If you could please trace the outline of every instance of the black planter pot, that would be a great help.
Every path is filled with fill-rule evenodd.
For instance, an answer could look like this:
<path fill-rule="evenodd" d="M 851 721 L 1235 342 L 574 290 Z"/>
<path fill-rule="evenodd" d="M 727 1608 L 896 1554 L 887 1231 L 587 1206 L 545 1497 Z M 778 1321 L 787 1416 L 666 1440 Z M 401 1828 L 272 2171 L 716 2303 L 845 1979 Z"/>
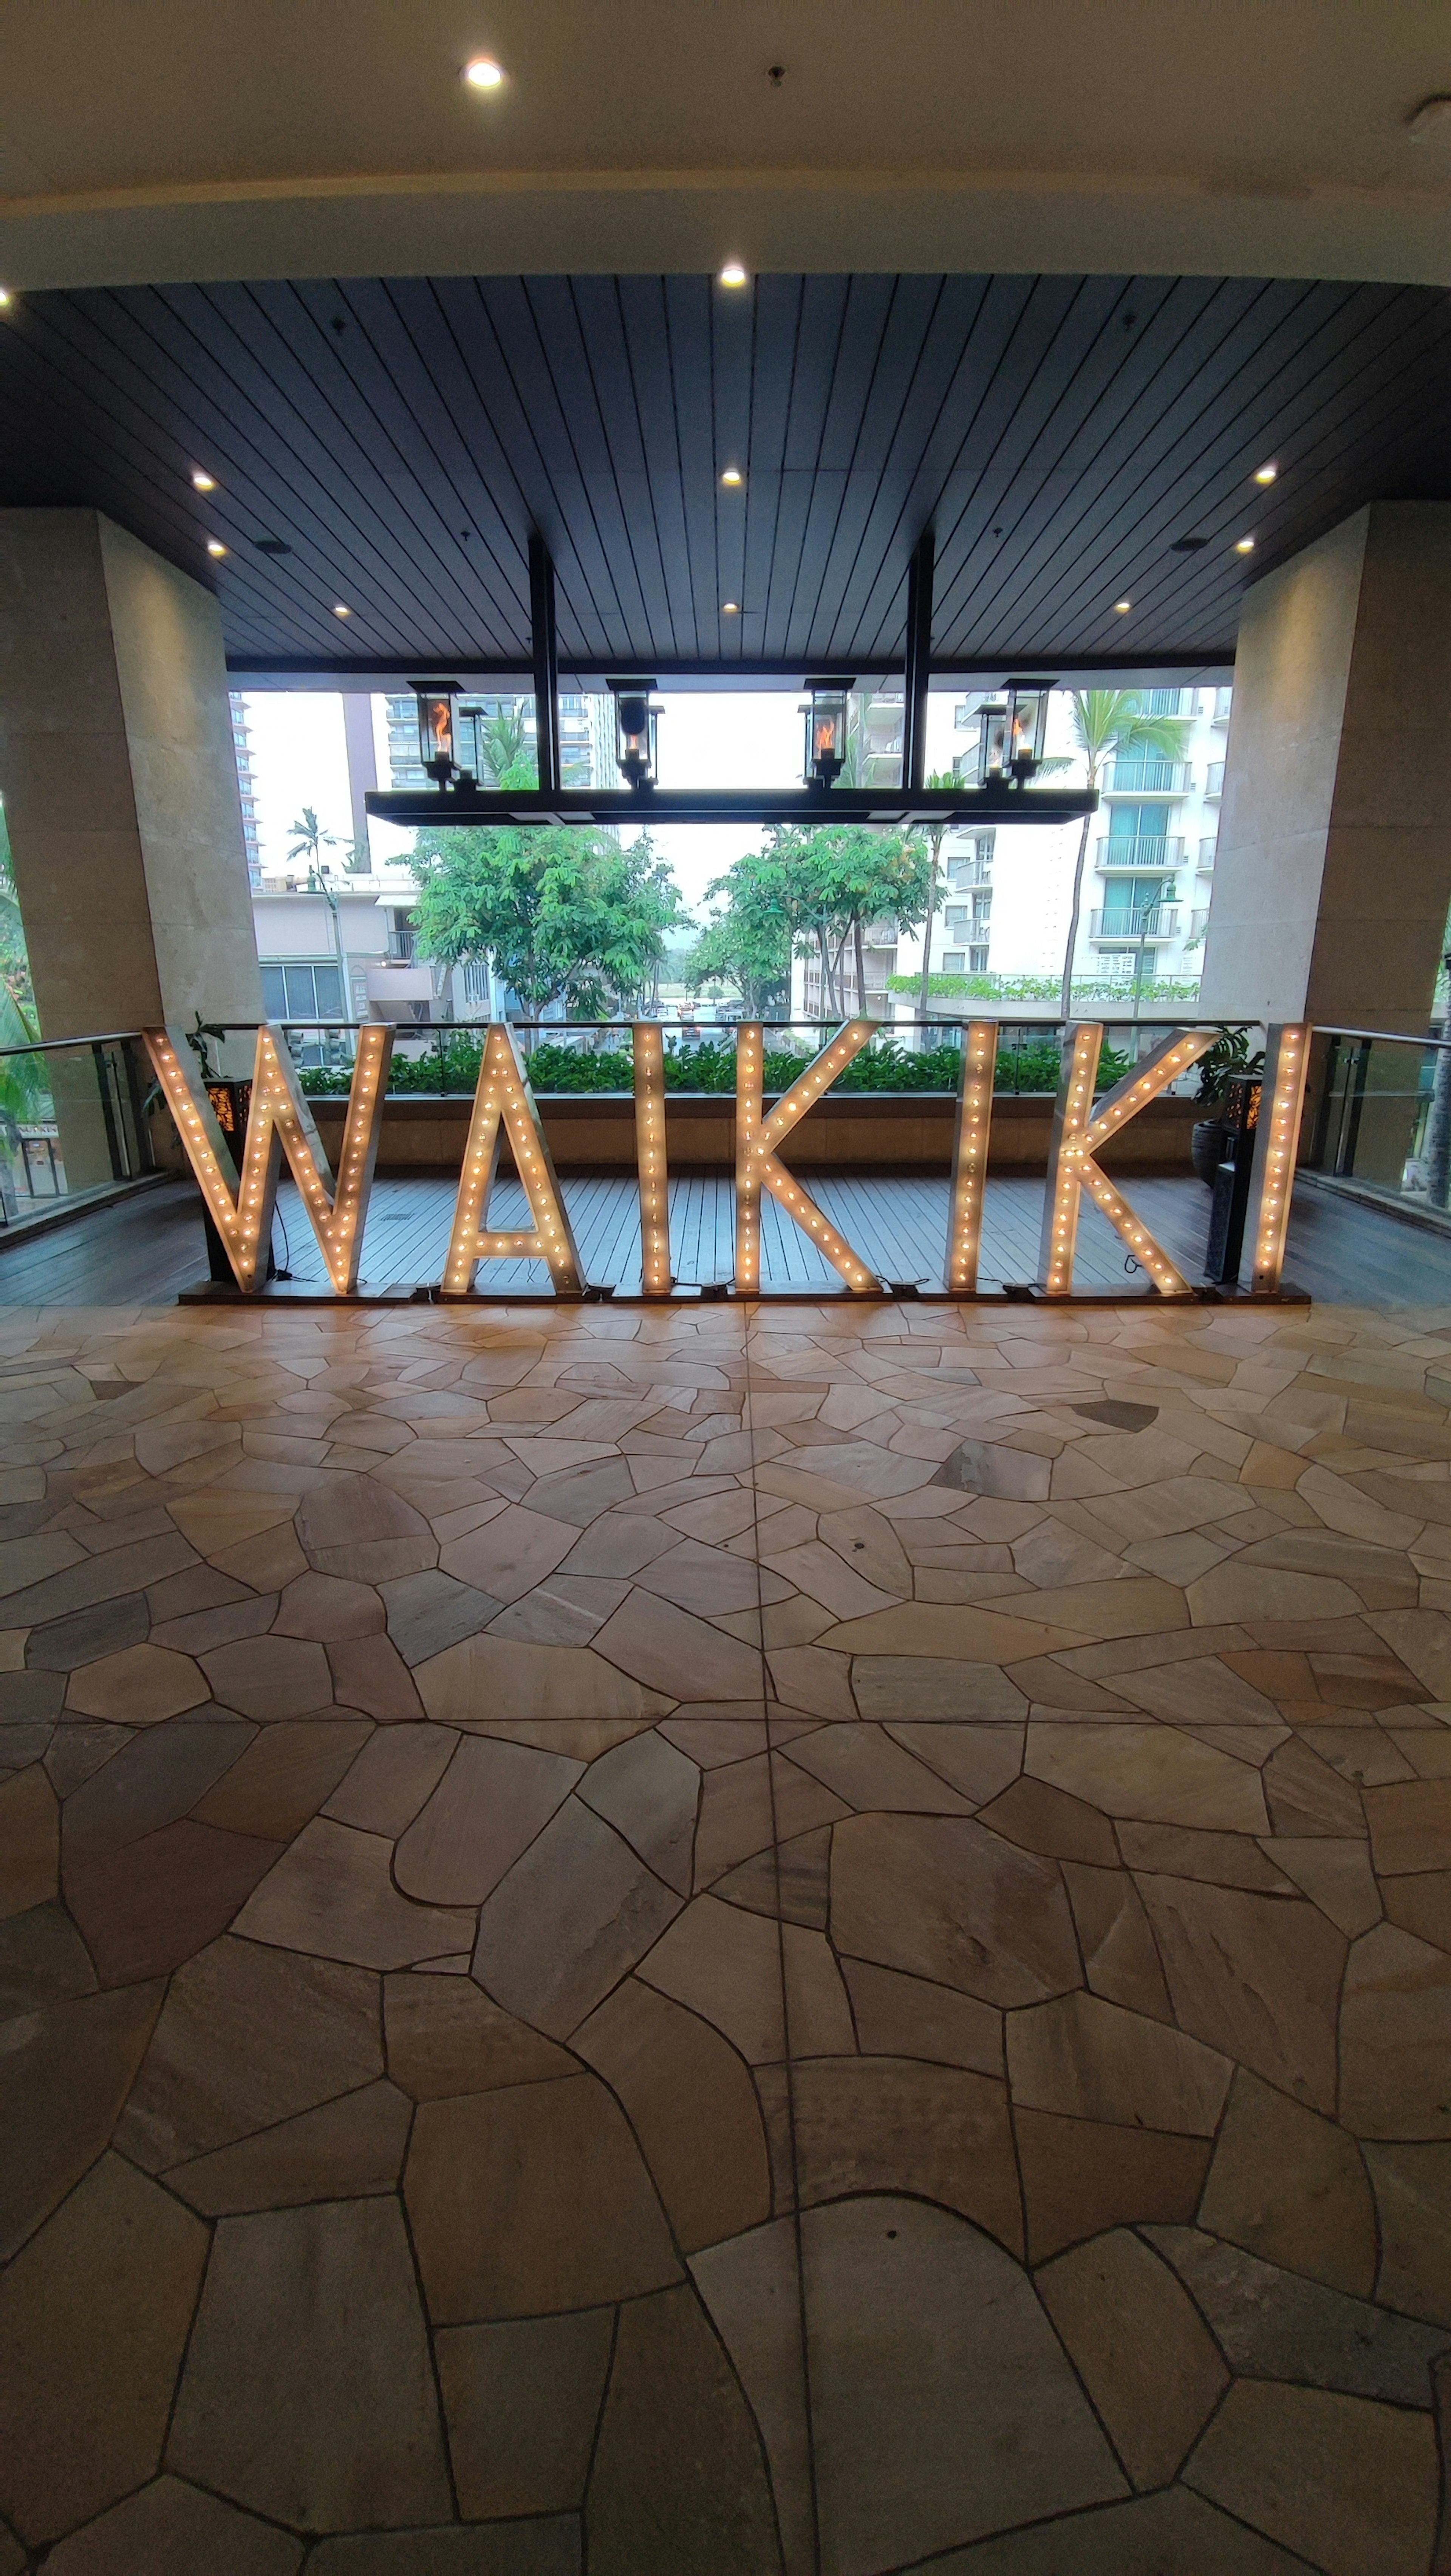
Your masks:
<path fill-rule="evenodd" d="M 1212 1187 L 1224 1155 L 1228 1131 L 1222 1117 L 1215 1117 L 1195 1124 L 1191 1132 L 1191 1158 L 1194 1172 L 1206 1186 Z"/>

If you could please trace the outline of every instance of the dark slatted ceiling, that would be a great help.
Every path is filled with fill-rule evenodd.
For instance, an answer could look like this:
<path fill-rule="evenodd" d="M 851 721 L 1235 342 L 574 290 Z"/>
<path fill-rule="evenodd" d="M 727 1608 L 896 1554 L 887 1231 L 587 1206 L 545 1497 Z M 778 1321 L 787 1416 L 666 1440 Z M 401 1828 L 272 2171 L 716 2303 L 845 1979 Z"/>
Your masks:
<path fill-rule="evenodd" d="M 763 277 L 734 295 L 699 277 L 441 278 L 40 293 L 17 300 L 0 327 L 0 500 L 9 505 L 93 504 L 218 590 L 233 661 L 519 668 L 529 660 L 527 533 L 537 523 L 556 557 L 563 664 L 886 668 L 902 656 L 907 560 L 924 525 L 937 531 L 935 658 L 960 665 L 1227 658 L 1244 584 L 1374 497 L 1451 497 L 1451 298 L 1433 289 L 1284 281 L 912 276 Z M 1249 479 L 1271 457 L 1282 471 L 1268 491 Z M 195 465 L 218 477 L 214 495 L 192 491 Z M 720 487 L 727 465 L 746 475 L 740 492 Z M 209 535 L 231 548 L 220 565 L 205 555 Z"/>

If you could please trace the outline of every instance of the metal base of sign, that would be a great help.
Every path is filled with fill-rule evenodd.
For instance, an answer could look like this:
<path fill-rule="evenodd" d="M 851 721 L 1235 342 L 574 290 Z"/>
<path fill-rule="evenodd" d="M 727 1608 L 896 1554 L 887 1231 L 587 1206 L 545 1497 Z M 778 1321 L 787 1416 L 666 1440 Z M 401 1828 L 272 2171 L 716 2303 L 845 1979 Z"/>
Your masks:
<path fill-rule="evenodd" d="M 204 1279 L 179 1292 L 177 1304 L 252 1308 L 435 1305 L 453 1310 L 497 1306 L 571 1307 L 607 1302 L 616 1307 L 687 1305 L 706 1303 L 876 1307 L 909 1301 L 943 1305 L 1000 1307 L 1005 1303 L 1029 1303 L 1040 1308 L 1191 1307 L 1220 1304 L 1307 1306 L 1311 1293 L 1287 1281 L 1269 1294 L 1226 1284 L 1202 1284 L 1181 1295 L 1151 1291 L 1049 1293 L 1035 1283 L 1008 1283 L 993 1289 L 958 1291 L 926 1283 L 893 1283 L 868 1293 L 798 1286 L 740 1292 L 728 1283 L 679 1283 L 667 1294 L 588 1286 L 579 1294 L 557 1294 L 550 1289 L 480 1290 L 450 1296 L 433 1284 L 395 1283 L 376 1289 L 363 1282 L 345 1296 L 315 1283 L 274 1280 L 255 1292 L 244 1293 L 231 1282 Z"/>
<path fill-rule="evenodd" d="M 205 1278 L 178 1292 L 178 1305 L 219 1305 L 233 1307 L 396 1305 L 431 1303 L 436 1293 L 431 1286 L 397 1283 L 375 1288 L 361 1281 L 352 1292 L 341 1293 L 319 1283 L 272 1279 L 259 1291 L 242 1292 L 230 1277 L 224 1280 Z"/>

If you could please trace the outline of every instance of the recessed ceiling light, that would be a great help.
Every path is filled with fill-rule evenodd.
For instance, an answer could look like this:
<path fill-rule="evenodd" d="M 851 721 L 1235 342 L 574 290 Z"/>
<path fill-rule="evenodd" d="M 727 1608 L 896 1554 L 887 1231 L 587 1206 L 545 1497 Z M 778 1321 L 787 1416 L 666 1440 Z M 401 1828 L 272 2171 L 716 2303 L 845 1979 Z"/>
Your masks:
<path fill-rule="evenodd" d="M 1252 537 L 1245 537 L 1235 542 L 1235 551 L 1245 555 L 1255 550 L 1255 541 Z"/>
<path fill-rule="evenodd" d="M 1193 534 L 1184 536 L 1172 542 L 1171 550 L 1183 554 L 1192 553 L 1208 547 L 1209 539 L 1201 534 Z"/>
<path fill-rule="evenodd" d="M 732 600 L 727 600 L 722 605 L 722 614 L 732 616 L 740 613 L 739 603 Z"/>
<path fill-rule="evenodd" d="M 292 550 L 288 543 L 274 536 L 267 536 L 256 539 L 257 550 L 273 557 L 289 556 Z"/>
<path fill-rule="evenodd" d="M 335 604 L 333 611 L 334 615 L 344 619 L 352 614 L 350 607 L 342 604 Z"/>
<path fill-rule="evenodd" d="M 1132 606 L 1132 601 L 1127 598 L 1114 603 L 1114 613 L 1124 615 L 1130 613 Z"/>
<path fill-rule="evenodd" d="M 721 481 L 723 486 L 733 488 L 741 486 L 743 482 L 743 476 L 739 469 L 729 468 L 722 472 Z"/>
<path fill-rule="evenodd" d="M 203 469 L 194 469 L 191 476 L 192 484 L 197 491 L 207 493 L 216 489 L 216 479 Z"/>
<path fill-rule="evenodd" d="M 208 541 L 207 550 L 209 556 L 218 559 L 226 557 L 229 550 L 225 544 L 216 540 Z"/>
<path fill-rule="evenodd" d="M 748 282 L 748 272 L 739 260 L 732 259 L 725 264 L 719 273 L 718 281 L 723 287 L 732 288 L 744 287 Z"/>
<path fill-rule="evenodd" d="M 1270 485 L 1276 481 L 1278 473 L 1278 466 L 1273 463 L 1268 463 L 1256 470 L 1253 478 L 1259 485 Z"/>
<path fill-rule="evenodd" d="M 479 90 L 493 90 L 502 86 L 505 75 L 498 62 L 488 57 L 477 57 L 468 62 L 464 68 L 462 76 L 466 84 Z"/>
<path fill-rule="evenodd" d="M 11 290 L 0 285 L 0 309 L 9 306 L 13 299 Z"/>

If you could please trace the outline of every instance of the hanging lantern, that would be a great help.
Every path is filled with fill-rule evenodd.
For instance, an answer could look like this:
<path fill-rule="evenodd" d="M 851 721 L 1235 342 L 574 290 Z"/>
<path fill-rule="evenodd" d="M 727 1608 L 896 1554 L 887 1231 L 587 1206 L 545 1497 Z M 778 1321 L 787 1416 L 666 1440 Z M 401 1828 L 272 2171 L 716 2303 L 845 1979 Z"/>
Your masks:
<path fill-rule="evenodd" d="M 656 784 L 657 764 L 659 702 L 653 698 L 654 680 L 646 677 L 614 678 L 607 682 L 616 702 L 616 756 L 619 769 L 634 790 L 643 790 Z"/>
<path fill-rule="evenodd" d="M 978 785 L 984 785 L 1005 775 L 1008 755 L 1008 707 L 1003 701 L 985 701 L 979 708 Z"/>
<path fill-rule="evenodd" d="M 1042 760 L 1051 682 L 1039 679 L 1010 679 L 1006 685 L 1003 767 L 1021 784 L 1033 776 Z"/>
<path fill-rule="evenodd" d="M 845 765 L 850 678 L 824 677 L 807 681 L 810 696 L 800 709 L 805 719 L 804 774 L 806 782 L 829 790 Z"/>
<path fill-rule="evenodd" d="M 486 715 L 485 706 L 477 700 L 458 703 L 454 713 L 454 757 L 457 768 L 463 776 L 478 779 L 483 773 L 481 754 L 481 731 Z"/>
<path fill-rule="evenodd" d="M 426 775 L 434 779 L 440 788 L 447 786 L 457 775 L 455 751 L 455 701 L 462 685 L 456 681 L 436 680 L 411 682 L 416 695 L 420 762 Z"/>

